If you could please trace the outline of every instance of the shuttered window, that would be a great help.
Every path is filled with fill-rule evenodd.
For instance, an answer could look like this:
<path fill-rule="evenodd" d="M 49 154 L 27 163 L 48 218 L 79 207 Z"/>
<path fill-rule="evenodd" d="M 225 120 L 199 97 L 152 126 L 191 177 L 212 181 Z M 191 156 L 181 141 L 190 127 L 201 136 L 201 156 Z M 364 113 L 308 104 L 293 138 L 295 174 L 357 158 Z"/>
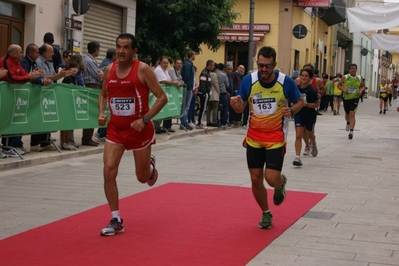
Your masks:
<path fill-rule="evenodd" d="M 99 64 L 106 56 L 106 51 L 110 48 L 115 48 L 115 41 L 117 37 L 122 31 L 123 9 L 120 7 L 116 6 L 97 0 L 91 0 L 91 4 L 88 12 L 84 16 L 83 43 L 83 54 L 86 55 L 88 54 L 87 49 L 87 44 L 92 41 L 96 41 L 100 43 L 101 47 L 99 56 L 96 58 Z"/>

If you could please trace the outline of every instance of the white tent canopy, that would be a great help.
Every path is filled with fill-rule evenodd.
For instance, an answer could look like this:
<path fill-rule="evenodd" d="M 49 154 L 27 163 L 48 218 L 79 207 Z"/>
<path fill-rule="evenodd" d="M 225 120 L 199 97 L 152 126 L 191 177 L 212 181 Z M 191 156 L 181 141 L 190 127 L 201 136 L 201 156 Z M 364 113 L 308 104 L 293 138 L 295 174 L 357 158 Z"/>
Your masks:
<path fill-rule="evenodd" d="M 399 37 L 397 36 L 383 34 L 379 34 L 373 33 L 375 34 L 372 34 L 371 44 L 371 48 L 374 49 L 384 50 L 392 52 L 399 53 Z"/>
<path fill-rule="evenodd" d="M 399 4 L 387 4 L 383 5 L 373 6 L 356 7 L 347 9 L 348 26 L 350 32 L 356 32 L 376 30 L 380 30 L 392 28 L 399 27 Z M 372 48 L 377 49 L 384 50 L 392 52 L 399 52 L 399 37 L 390 35 L 382 34 L 372 34 Z"/>
<path fill-rule="evenodd" d="M 379 30 L 392 28 L 399 27 L 399 4 L 386 4 L 384 5 L 374 6 L 356 7 L 347 9 L 347 14 L 349 30 L 351 32 L 357 32 L 375 30 Z"/>

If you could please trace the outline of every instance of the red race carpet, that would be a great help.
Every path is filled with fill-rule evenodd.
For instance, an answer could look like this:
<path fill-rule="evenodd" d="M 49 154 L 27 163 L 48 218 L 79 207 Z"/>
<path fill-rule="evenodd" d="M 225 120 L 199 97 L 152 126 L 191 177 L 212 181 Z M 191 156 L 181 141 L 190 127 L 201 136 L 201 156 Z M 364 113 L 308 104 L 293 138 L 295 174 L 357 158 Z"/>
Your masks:
<path fill-rule="evenodd" d="M 12 265 L 121 265 L 245 265 L 325 196 L 325 194 L 288 191 L 286 201 L 279 207 L 274 206 L 272 202 L 273 190 L 268 190 L 269 203 L 274 217 L 272 230 L 261 230 L 256 226 L 261 218 L 261 212 L 254 199 L 250 188 L 215 185 L 170 183 L 121 199 L 120 205 L 121 215 L 125 223 L 125 233 L 108 237 L 100 236 L 100 230 L 107 225 L 111 217 L 108 206 L 104 205 L 16 235 L 0 241 L 0 264 L 5 266 Z"/>

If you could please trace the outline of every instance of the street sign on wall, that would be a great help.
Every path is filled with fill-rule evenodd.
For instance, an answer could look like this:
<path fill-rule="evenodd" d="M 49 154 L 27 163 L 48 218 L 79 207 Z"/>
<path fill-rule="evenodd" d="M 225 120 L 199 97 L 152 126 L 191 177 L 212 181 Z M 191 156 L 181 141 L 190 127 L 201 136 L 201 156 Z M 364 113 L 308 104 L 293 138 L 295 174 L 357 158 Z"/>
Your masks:
<path fill-rule="evenodd" d="M 65 18 L 65 27 L 70 29 L 77 30 L 81 31 L 82 29 L 82 22 L 80 21 L 74 20 L 70 18 Z"/>
<path fill-rule="evenodd" d="M 298 0 L 298 7 L 316 7 L 328 8 L 330 4 L 330 0 Z"/>

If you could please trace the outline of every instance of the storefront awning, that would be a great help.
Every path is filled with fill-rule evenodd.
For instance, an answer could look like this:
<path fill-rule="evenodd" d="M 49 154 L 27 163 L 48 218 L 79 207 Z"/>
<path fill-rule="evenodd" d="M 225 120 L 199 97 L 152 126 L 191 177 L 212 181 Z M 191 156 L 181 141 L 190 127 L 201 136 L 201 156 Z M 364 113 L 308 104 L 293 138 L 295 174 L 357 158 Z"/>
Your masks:
<path fill-rule="evenodd" d="M 222 41 L 223 42 L 248 42 L 249 40 L 249 33 L 244 33 L 224 32 L 219 34 L 218 39 Z M 255 42 L 260 43 L 264 41 L 264 38 L 265 34 L 263 33 L 254 33 L 253 40 Z"/>

